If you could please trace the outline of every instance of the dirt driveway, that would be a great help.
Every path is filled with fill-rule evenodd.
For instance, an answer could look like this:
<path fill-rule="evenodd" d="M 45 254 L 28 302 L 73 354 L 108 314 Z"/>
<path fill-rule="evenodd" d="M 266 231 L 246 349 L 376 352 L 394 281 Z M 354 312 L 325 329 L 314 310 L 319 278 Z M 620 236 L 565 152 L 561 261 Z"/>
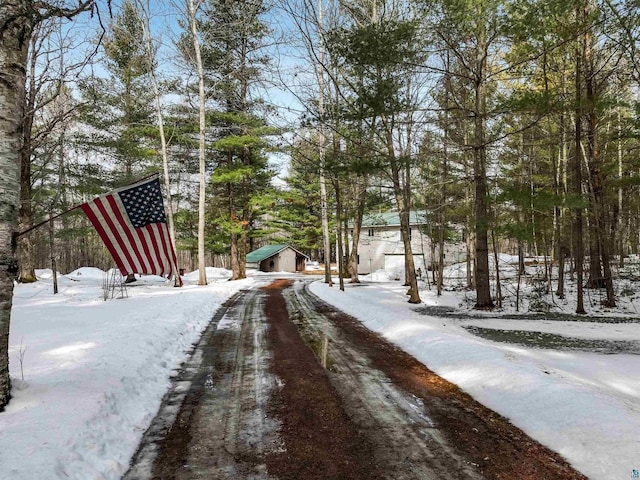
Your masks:
<path fill-rule="evenodd" d="M 305 281 L 282 279 L 260 289 L 244 291 L 232 298 L 216 315 L 191 357 L 180 373 L 135 456 L 125 479 L 288 479 L 303 480 L 326 479 L 583 479 L 565 461 L 416 361 L 375 334 L 362 327 L 360 323 L 325 304 L 308 292 Z"/>

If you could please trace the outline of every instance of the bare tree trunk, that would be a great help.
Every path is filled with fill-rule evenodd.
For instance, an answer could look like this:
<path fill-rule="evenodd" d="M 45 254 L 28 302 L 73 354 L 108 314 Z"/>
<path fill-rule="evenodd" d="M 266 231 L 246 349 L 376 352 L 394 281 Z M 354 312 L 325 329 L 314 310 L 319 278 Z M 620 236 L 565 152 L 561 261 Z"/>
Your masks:
<path fill-rule="evenodd" d="M 436 244 L 431 238 L 429 242 L 430 252 L 430 259 L 429 263 L 426 267 L 425 277 L 430 289 L 430 284 L 432 283 L 437 286 L 438 280 L 435 274 L 437 268 L 439 272 L 439 269 L 436 264 Z M 429 280 L 429 269 L 432 273 L 431 278 L 431 283 Z M 440 293 L 437 294 L 440 295 Z"/>
<path fill-rule="evenodd" d="M 190 26 L 198 76 L 199 94 L 199 194 L 198 223 L 198 264 L 199 274 L 198 285 L 207 285 L 206 273 L 205 250 L 205 193 L 206 183 L 205 160 L 205 128 L 206 130 L 205 109 L 204 74 L 196 21 L 196 8 L 194 4 L 194 0 L 187 0 L 187 7 L 188 19 Z"/>
<path fill-rule="evenodd" d="M 231 281 L 241 279 L 240 262 L 240 237 L 237 231 L 237 220 L 235 210 L 237 209 L 234 201 L 233 188 L 231 183 L 227 183 L 226 186 L 227 190 L 228 208 L 229 216 L 231 225 L 230 238 L 230 266 L 232 273 Z M 227 166 L 231 167 L 233 160 L 233 155 L 230 151 L 227 155 Z"/>
<path fill-rule="evenodd" d="M 318 84 L 318 113 L 320 117 L 319 148 L 320 174 L 320 188 L 321 216 L 324 256 L 325 270 L 325 284 L 333 285 L 331 274 L 331 247 L 328 216 L 327 201 L 326 174 L 326 136 L 324 126 L 324 96 L 325 92 L 324 65 L 324 61 L 325 51 L 322 36 L 323 26 L 323 4 L 322 0 L 318 0 L 317 33 L 318 31 L 318 63 L 316 68 L 316 72 Z"/>
<path fill-rule="evenodd" d="M 619 268 L 622 268 L 624 264 L 625 245 L 624 238 L 624 227 L 625 225 L 623 211 L 623 189 L 621 185 L 618 189 L 618 220 L 617 224 L 618 238 Z M 617 147 L 618 169 L 618 180 L 622 182 L 623 175 L 622 138 L 621 117 L 620 108 L 617 109 L 617 120 L 618 124 L 617 133 Z"/>
<path fill-rule="evenodd" d="M 486 104 L 486 82 L 485 78 L 486 70 L 486 32 L 483 31 L 479 36 L 478 43 L 476 47 L 475 84 L 475 106 L 473 156 L 474 162 L 475 204 L 476 238 L 476 267 L 475 271 L 476 293 L 476 301 L 475 308 L 482 309 L 490 308 L 494 306 L 491 296 L 489 276 L 488 245 L 488 219 L 487 193 L 485 126 Z"/>
<path fill-rule="evenodd" d="M 335 179 L 334 185 L 336 200 L 336 218 L 337 256 L 339 283 L 339 287 L 341 291 L 344 291 L 344 261 L 342 233 L 341 211 L 342 207 L 341 192 L 339 183 L 339 179 Z"/>
<path fill-rule="evenodd" d="M 576 89 L 575 149 L 574 170 L 574 194 L 578 197 L 582 197 L 582 151 L 581 147 L 582 123 L 582 110 L 581 103 L 582 99 L 581 90 L 582 89 L 581 82 L 582 69 L 580 60 L 581 54 L 579 53 L 576 57 L 576 79 L 575 77 Z M 574 251 L 575 265 L 577 288 L 576 313 L 581 314 L 585 314 L 584 303 L 583 280 L 584 247 L 583 240 L 583 224 L 582 207 L 578 206 L 575 210 L 574 235 Z"/>
<path fill-rule="evenodd" d="M 3 29 L 0 39 L 0 139 L 0 172 L 3 184 L 0 190 L 0 412 L 10 400 L 10 387 L 8 344 L 15 264 L 15 247 L 13 236 L 17 228 L 20 185 L 20 153 L 22 146 L 22 137 L 25 91 L 27 52 L 34 22 L 24 17 L 23 5 L 25 1 L 13 0 L 5 0 L 0 5 L 0 20 L 16 19 Z"/>
<path fill-rule="evenodd" d="M 32 191 L 31 184 L 31 158 L 32 150 L 31 139 L 34 119 L 36 91 L 36 68 L 37 58 L 34 47 L 37 40 L 38 27 L 35 26 L 30 47 L 32 53 L 29 59 L 29 82 L 25 98 L 26 103 L 23 120 L 23 140 L 21 152 L 20 189 L 19 228 L 22 232 L 32 226 L 33 220 Z M 19 282 L 24 283 L 36 282 L 33 247 L 31 235 L 23 235 L 18 239 L 19 275 Z"/>
<path fill-rule="evenodd" d="M 472 212 L 473 208 L 473 185 L 470 180 L 465 187 L 465 203 L 467 212 L 465 216 L 466 242 L 465 240 L 466 266 L 466 287 L 469 289 L 475 288 L 475 279 L 474 275 L 475 263 L 473 252 L 473 245 L 475 242 L 473 234 L 475 230 Z M 465 149 L 463 152 L 465 178 L 470 179 L 472 175 L 469 157 L 467 153 L 469 151 Z M 469 145 L 469 134 L 466 130 L 466 125 L 465 123 L 464 141 L 464 145 Z"/>
<path fill-rule="evenodd" d="M 349 261 L 350 255 L 349 230 L 349 216 L 350 210 L 346 206 L 342 212 L 341 218 L 342 230 L 343 259 L 344 263 L 344 276 L 351 278 L 350 265 Z"/>
<path fill-rule="evenodd" d="M 177 250 L 173 212 L 173 207 L 171 191 L 171 186 L 169 173 L 167 143 L 166 140 L 160 92 L 155 70 L 155 61 L 150 28 L 150 5 L 149 0 L 147 0 L 146 5 L 140 0 L 143 23 L 146 53 L 147 53 L 149 65 L 149 74 L 153 88 L 156 107 L 156 114 L 160 139 L 164 178 L 164 183 L 167 205 L 166 212 L 171 243 L 173 248 Z M 172 262 L 172 268 L 174 279 L 174 286 L 180 286 L 178 261 L 176 255 L 176 263 Z"/>
<path fill-rule="evenodd" d="M 589 276 L 587 282 L 586 281 L 587 288 L 597 289 L 603 287 L 603 278 L 601 256 L 598 229 L 598 220 L 596 217 L 596 209 L 593 203 L 593 195 L 591 208 L 588 213 L 588 217 L 587 230 L 589 234 L 588 240 L 589 244 Z"/>
<path fill-rule="evenodd" d="M 359 283 L 358 272 L 358 245 L 360 242 L 360 237 L 362 230 L 362 219 L 367 201 L 367 190 L 369 186 L 369 174 L 357 175 L 355 183 L 355 199 L 354 197 L 355 211 L 353 217 L 353 232 L 351 236 L 352 245 L 351 246 L 351 252 L 349 256 L 349 261 L 351 277 L 351 283 Z M 362 158 L 367 154 L 367 150 L 360 145 L 357 150 L 357 154 Z"/>
<path fill-rule="evenodd" d="M 394 144 L 391 132 L 388 128 L 386 133 L 387 151 L 392 177 L 393 188 L 400 217 L 400 224 L 401 238 L 404 247 L 405 263 L 405 280 L 409 287 L 408 295 L 410 296 L 408 303 L 421 303 L 415 271 L 415 266 L 412 252 L 411 237 L 409 232 L 410 228 L 410 204 L 408 196 L 408 186 L 400 181 L 401 172 L 401 167 L 395 156 Z"/>
<path fill-rule="evenodd" d="M 352 245 L 349 259 L 351 280 L 350 283 L 359 283 L 358 270 L 358 246 L 361 233 L 362 223 L 366 201 L 367 184 L 368 180 L 365 177 L 356 182 L 356 195 L 355 202 L 356 206 L 354 214 L 352 238 Z"/>
<path fill-rule="evenodd" d="M 565 245 L 564 224 L 563 208 L 555 207 L 556 227 L 555 233 L 556 239 L 556 253 L 558 264 L 558 277 L 556 295 L 563 300 L 564 297 L 564 287 L 565 279 L 564 275 L 565 265 L 565 258 L 567 249 Z M 565 198 L 565 190 L 563 180 L 563 176 L 567 165 L 566 124 L 565 115 L 563 111 L 560 116 L 560 143 L 557 166 L 555 173 L 555 191 L 557 196 Z M 564 77 L 562 80 L 564 85 Z"/>
<path fill-rule="evenodd" d="M 450 98 L 452 88 L 451 83 L 451 75 L 445 74 L 445 103 L 443 141 L 443 153 L 440 165 L 440 194 L 439 217 L 439 235 L 438 239 L 439 249 L 437 284 L 437 297 L 442 295 L 443 282 L 444 260 L 445 232 L 446 230 L 446 214 L 445 209 L 447 194 L 446 182 L 448 173 L 448 158 L 449 152 L 448 148 L 449 138 L 449 120 Z M 450 64 L 449 51 L 447 51 L 446 58 L 446 70 L 450 71 Z"/>
<path fill-rule="evenodd" d="M 67 194 L 66 155 L 66 126 L 63 126 L 63 130 L 60 136 L 59 147 L 59 175 L 58 180 L 60 191 L 60 200 L 63 209 L 69 208 L 69 204 Z M 64 267 L 63 271 L 68 273 L 76 267 L 83 264 L 77 262 L 72 264 L 72 252 L 75 248 L 72 249 L 72 242 L 66 241 L 63 245 Z M 62 230 L 65 231 L 69 228 L 70 222 L 66 215 L 61 217 L 62 226 Z"/>
<path fill-rule="evenodd" d="M 494 228 L 492 230 L 492 240 L 494 255 L 495 266 L 496 276 L 496 295 L 497 305 L 500 309 L 502 306 L 502 297 L 500 277 L 499 260 L 499 256 L 497 242 Z"/>
<path fill-rule="evenodd" d="M 248 250 L 249 241 L 248 236 L 251 219 L 250 190 L 250 181 L 247 175 L 244 175 L 242 179 L 242 207 L 241 230 L 239 235 L 238 250 L 239 261 L 238 262 L 238 278 L 242 279 L 246 278 L 246 257 Z M 240 92 L 240 110 L 243 115 L 248 115 L 248 108 L 247 104 L 248 96 L 247 61 L 248 49 L 246 28 L 243 28 L 242 38 L 243 38 L 241 51 L 239 55 L 240 65 L 238 68 L 239 72 Z M 249 146 L 243 146 L 241 155 L 242 161 L 245 166 L 250 167 L 252 163 L 251 152 Z M 248 127 L 245 125 L 240 128 L 243 135 L 248 135 L 249 131 Z"/>
<path fill-rule="evenodd" d="M 611 308 L 616 306 L 609 254 L 609 244 L 607 232 L 607 222 L 605 210 L 605 202 L 602 169 L 602 160 L 600 154 L 598 142 L 598 135 L 599 119 L 596 105 L 598 92 L 596 90 L 596 74 L 595 61 L 593 57 L 593 38 L 590 30 L 586 30 L 584 37 L 584 54 L 586 104 L 588 108 L 588 119 L 587 130 L 589 177 L 592 195 L 592 204 L 594 224 L 599 253 L 601 259 L 604 276 L 603 281 L 607 297 L 604 305 Z M 588 19 L 592 8 L 589 0 L 585 0 L 584 15 Z"/>

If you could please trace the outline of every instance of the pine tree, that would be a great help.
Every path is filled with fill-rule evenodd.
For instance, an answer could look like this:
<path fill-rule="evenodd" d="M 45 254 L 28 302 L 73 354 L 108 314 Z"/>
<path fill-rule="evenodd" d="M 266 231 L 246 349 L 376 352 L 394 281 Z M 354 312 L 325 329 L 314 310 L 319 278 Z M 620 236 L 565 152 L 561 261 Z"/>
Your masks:
<path fill-rule="evenodd" d="M 418 30 L 416 21 L 402 19 L 393 14 L 386 17 L 376 18 L 367 23 L 335 28 L 329 36 L 328 48 L 337 67 L 348 79 L 343 94 L 347 100 L 347 110 L 367 125 L 374 138 L 373 142 L 377 147 L 383 171 L 393 189 L 401 223 L 401 233 L 405 254 L 405 283 L 409 288 L 409 303 L 420 303 L 409 233 L 409 214 L 412 207 L 411 192 L 412 150 L 413 117 L 416 107 L 416 86 L 412 83 L 416 78 L 415 65 L 420 63 L 422 55 L 415 42 Z M 407 139 L 399 144 L 395 139 L 399 137 Z"/>
<path fill-rule="evenodd" d="M 281 201 L 276 211 L 276 216 L 274 227 L 284 231 L 288 234 L 290 242 L 309 255 L 312 260 L 320 261 L 320 253 L 324 248 L 323 244 L 320 205 L 319 172 L 317 158 L 317 149 L 315 144 L 301 139 L 294 143 L 291 154 L 291 159 L 286 180 L 287 188 L 280 193 Z"/>
<path fill-rule="evenodd" d="M 105 179 L 107 189 L 117 186 L 122 186 L 132 182 L 158 163 L 158 157 L 155 149 L 150 148 L 148 140 L 157 137 L 157 132 L 154 127 L 155 117 L 153 92 L 148 87 L 149 64 L 144 39 L 143 23 L 137 8 L 132 0 L 124 0 L 120 10 L 114 16 L 103 44 L 103 65 L 107 73 L 106 77 L 90 77 L 81 80 L 80 84 L 82 97 L 85 107 L 82 112 L 81 121 L 89 126 L 92 133 L 79 136 L 78 140 L 87 151 L 105 160 L 112 159 L 115 167 L 114 176 L 110 179 Z"/>
<path fill-rule="evenodd" d="M 216 169 L 212 180 L 226 203 L 226 222 L 230 239 L 232 279 L 246 278 L 245 259 L 251 240 L 250 235 L 259 212 L 256 201 L 269 187 L 269 181 L 272 175 L 265 154 L 267 136 L 275 133 L 260 116 L 261 103 L 257 95 L 261 72 L 268 63 L 268 58 L 264 53 L 265 41 L 268 30 L 262 18 L 266 10 L 262 1 L 242 0 L 231 2 L 223 0 L 210 0 L 204 4 L 203 19 L 201 24 L 203 60 L 209 94 L 222 112 L 211 117 L 217 139 L 212 145 L 216 155 Z"/>

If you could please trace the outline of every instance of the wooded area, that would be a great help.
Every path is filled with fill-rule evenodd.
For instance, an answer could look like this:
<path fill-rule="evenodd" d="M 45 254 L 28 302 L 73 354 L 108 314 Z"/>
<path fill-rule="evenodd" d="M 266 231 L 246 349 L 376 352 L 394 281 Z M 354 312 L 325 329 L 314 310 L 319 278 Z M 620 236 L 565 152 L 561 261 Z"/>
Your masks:
<path fill-rule="evenodd" d="M 410 240 L 409 214 L 414 209 L 429 213 L 427 233 L 442 256 L 444 242 L 466 242 L 469 287 L 476 290 L 476 308 L 492 308 L 502 300 L 491 289 L 490 253 L 518 253 L 523 273 L 525 256 L 544 256 L 555 271 L 555 292 L 562 299 L 567 273 L 577 280 L 577 313 L 585 313 L 582 288 L 603 288 L 609 308 L 616 304 L 612 264 L 622 266 L 627 255 L 638 252 L 640 163 L 639 156 L 640 14 L 638 0 L 186 0 L 182 3 L 124 0 L 120 3 L 4 0 L 0 6 L 0 222 L 0 409 L 9 399 L 7 348 L 13 281 L 35 281 L 35 268 L 50 268 L 52 257 L 63 274 L 80 266 L 111 267 L 111 259 L 79 210 L 61 217 L 50 227 L 16 237 L 16 233 L 107 191 L 154 172 L 163 173 L 168 220 L 181 265 L 201 270 L 200 284 L 205 284 L 204 268 L 214 261 L 233 270 L 233 280 L 246 277 L 244 255 L 267 242 L 286 242 L 326 264 L 325 281 L 331 282 L 329 261 L 337 262 L 344 278 L 357 282 L 358 237 L 365 212 L 397 210 L 400 214 L 409 302 L 420 303 Z M 444 257 L 432 263 L 440 293 Z"/>

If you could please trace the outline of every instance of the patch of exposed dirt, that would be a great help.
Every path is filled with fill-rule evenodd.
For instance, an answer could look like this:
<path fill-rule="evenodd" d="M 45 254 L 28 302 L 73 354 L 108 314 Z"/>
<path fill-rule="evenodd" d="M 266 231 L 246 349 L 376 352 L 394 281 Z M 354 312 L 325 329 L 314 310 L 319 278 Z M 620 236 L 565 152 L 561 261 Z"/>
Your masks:
<path fill-rule="evenodd" d="M 286 446 L 285 451 L 268 455 L 267 462 L 269 473 L 280 479 L 310 480 L 319 479 L 363 479 L 382 478 L 373 460 L 372 447 L 367 439 L 360 436 L 343 409 L 338 395 L 313 353 L 302 340 L 294 324 L 290 321 L 282 290 L 291 285 L 292 281 L 280 280 L 267 287 L 265 310 L 270 325 L 268 340 L 274 356 L 272 371 L 284 383 L 279 392 L 274 395 L 269 409 L 282 423 L 280 435 Z"/>

